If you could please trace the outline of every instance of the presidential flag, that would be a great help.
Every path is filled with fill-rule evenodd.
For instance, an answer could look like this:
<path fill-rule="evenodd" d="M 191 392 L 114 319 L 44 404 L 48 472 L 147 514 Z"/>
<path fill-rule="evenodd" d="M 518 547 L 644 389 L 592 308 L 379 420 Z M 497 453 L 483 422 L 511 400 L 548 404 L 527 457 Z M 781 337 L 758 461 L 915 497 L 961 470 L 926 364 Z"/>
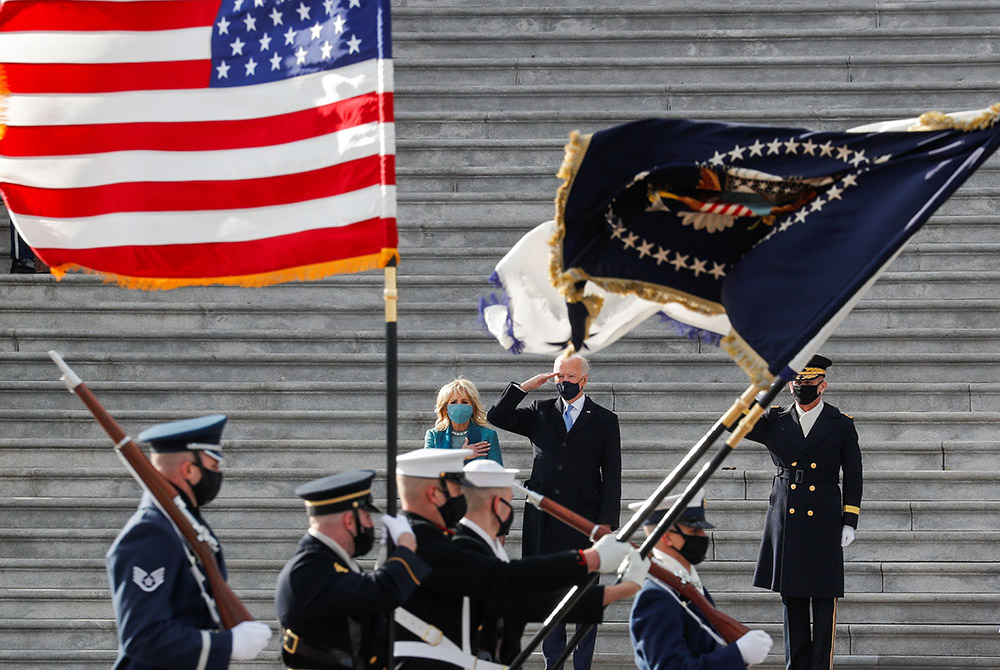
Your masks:
<path fill-rule="evenodd" d="M 388 0 L 7 0 L 0 5 L 0 119 L 4 125 L 0 148 L 0 191 L 17 230 L 57 277 L 74 267 L 100 273 L 131 287 L 158 288 L 207 284 L 261 285 L 382 267 L 397 257 L 391 51 Z"/>
<path fill-rule="evenodd" d="M 627 124 L 586 136 L 572 135 L 560 175 L 565 180 L 556 197 L 556 215 L 549 256 L 549 280 L 568 305 L 561 313 L 575 349 L 597 351 L 588 329 L 601 318 L 603 307 L 590 297 L 596 289 L 663 306 L 660 312 L 718 343 L 757 382 L 765 383 L 800 370 L 917 230 L 1000 144 L 1000 129 L 995 125 L 1000 105 L 951 117 L 934 113 L 923 118 L 838 132 L 680 120 L 647 120 Z M 539 310 L 537 305 L 508 301 L 507 309 L 513 315 Z"/>

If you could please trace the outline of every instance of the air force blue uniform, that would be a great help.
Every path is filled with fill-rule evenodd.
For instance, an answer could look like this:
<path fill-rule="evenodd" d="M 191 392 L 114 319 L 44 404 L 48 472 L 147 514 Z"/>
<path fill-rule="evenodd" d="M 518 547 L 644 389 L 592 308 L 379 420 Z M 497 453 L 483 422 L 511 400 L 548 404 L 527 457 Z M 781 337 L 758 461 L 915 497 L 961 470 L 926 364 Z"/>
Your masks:
<path fill-rule="evenodd" d="M 233 635 L 228 630 L 219 630 L 195 578 L 182 540 L 167 517 L 155 506 L 149 494 L 145 493 L 138 508 L 120 533 L 107 553 L 107 568 L 112 590 L 113 605 L 118 625 L 119 651 L 113 670 L 224 670 L 229 667 Z M 221 549 L 216 555 L 222 575 L 227 576 Z"/>
<path fill-rule="evenodd" d="M 646 581 L 633 603 L 630 618 L 630 635 L 635 654 L 635 662 L 639 670 L 743 670 L 747 667 L 736 644 L 722 645 L 706 631 L 703 625 L 714 630 L 711 625 L 693 605 L 688 604 L 697 619 L 683 609 L 675 594 L 651 578 Z M 707 599 L 714 604 L 707 590 L 703 593 Z"/>

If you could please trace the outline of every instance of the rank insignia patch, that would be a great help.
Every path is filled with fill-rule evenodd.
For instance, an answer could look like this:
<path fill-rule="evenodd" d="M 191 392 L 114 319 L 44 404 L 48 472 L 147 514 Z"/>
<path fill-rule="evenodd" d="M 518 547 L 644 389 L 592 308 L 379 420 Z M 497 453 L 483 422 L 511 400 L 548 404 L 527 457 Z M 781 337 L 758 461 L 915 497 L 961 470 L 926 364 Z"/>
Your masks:
<path fill-rule="evenodd" d="M 164 581 L 165 568 L 161 567 L 148 573 L 137 566 L 133 566 L 133 580 L 144 592 L 151 592 L 157 589 Z"/>

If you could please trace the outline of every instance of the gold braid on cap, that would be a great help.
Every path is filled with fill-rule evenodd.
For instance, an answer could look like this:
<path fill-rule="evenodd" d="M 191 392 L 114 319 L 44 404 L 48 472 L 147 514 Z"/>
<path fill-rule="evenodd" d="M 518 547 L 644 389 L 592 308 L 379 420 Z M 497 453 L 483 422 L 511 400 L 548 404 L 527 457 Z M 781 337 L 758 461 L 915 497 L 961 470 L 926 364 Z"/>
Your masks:
<path fill-rule="evenodd" d="M 825 376 L 826 370 L 825 368 L 813 367 L 807 367 L 796 376 L 799 377 L 806 377 Z"/>
<path fill-rule="evenodd" d="M 365 490 L 348 494 L 346 495 L 329 499 L 316 501 L 306 500 L 305 503 L 306 507 L 312 507 L 323 506 L 366 496 L 371 493 L 371 488 Z"/>

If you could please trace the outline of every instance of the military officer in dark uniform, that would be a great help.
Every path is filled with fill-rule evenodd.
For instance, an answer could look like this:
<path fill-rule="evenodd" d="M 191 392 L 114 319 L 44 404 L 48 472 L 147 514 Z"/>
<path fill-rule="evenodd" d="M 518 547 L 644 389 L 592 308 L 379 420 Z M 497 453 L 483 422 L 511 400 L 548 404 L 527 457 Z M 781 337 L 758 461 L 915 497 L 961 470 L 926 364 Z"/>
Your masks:
<path fill-rule="evenodd" d="M 773 407 L 764 414 L 747 437 L 766 446 L 777 469 L 774 479 L 753 585 L 781 593 L 783 605 L 786 666 L 789 670 L 832 668 L 837 599 L 844 593 L 843 549 L 854 540 L 862 496 L 862 460 L 853 419 L 822 399 L 827 386 L 826 373 L 832 362 L 828 358 L 816 355 L 788 386 L 795 400 L 789 409 Z M 812 610 L 812 627 L 810 631 L 810 606 Z"/>
<path fill-rule="evenodd" d="M 474 453 L 468 449 L 423 449 L 400 456 L 397 461 L 397 477 L 403 509 L 411 523 L 418 542 L 418 553 L 433 569 L 397 614 L 397 640 L 395 654 L 405 670 L 441 669 L 454 666 L 484 670 L 501 670 L 500 664 L 476 659 L 471 644 L 471 632 L 477 629 L 480 621 L 472 619 L 471 609 L 462 605 L 465 596 L 484 602 L 515 597 L 527 600 L 536 592 L 568 587 L 584 581 L 590 572 L 613 573 L 627 560 L 642 561 L 637 551 L 626 543 L 617 542 L 613 535 L 607 535 L 591 548 L 567 551 L 506 562 L 463 548 L 452 541 L 454 530 L 467 508 L 462 489 L 464 460 Z"/>
<path fill-rule="evenodd" d="M 226 670 L 231 660 L 250 660 L 256 657 L 269 641 L 272 632 L 264 622 L 244 621 L 230 630 L 222 629 L 208 583 L 204 581 L 193 553 L 147 491 L 143 495 L 138 509 L 126 524 L 107 553 L 107 566 L 119 636 L 119 651 L 114 670 Z M 151 464 L 169 481 L 186 506 L 195 529 L 219 544 L 199 511 L 217 495 L 222 482 L 220 437 L 227 418 L 222 414 L 161 424 L 139 434 L 138 439 L 151 445 Z M 222 575 L 227 575 L 221 547 L 215 553 Z"/>
<path fill-rule="evenodd" d="M 275 597 L 278 616 L 283 630 L 282 659 L 289 668 L 331 670 L 385 668 L 389 616 L 416 588 L 429 571 L 428 566 L 415 554 L 416 542 L 407 519 L 385 515 L 381 517 L 384 533 L 390 535 L 395 546 L 385 563 L 372 574 L 365 573 L 353 559 L 372 550 L 375 532 L 370 512 L 379 512 L 372 503 L 371 489 L 375 472 L 357 469 L 322 478 L 297 487 L 296 494 L 304 499 L 309 518 L 309 532 L 301 539 L 296 553 L 279 574 Z"/>

